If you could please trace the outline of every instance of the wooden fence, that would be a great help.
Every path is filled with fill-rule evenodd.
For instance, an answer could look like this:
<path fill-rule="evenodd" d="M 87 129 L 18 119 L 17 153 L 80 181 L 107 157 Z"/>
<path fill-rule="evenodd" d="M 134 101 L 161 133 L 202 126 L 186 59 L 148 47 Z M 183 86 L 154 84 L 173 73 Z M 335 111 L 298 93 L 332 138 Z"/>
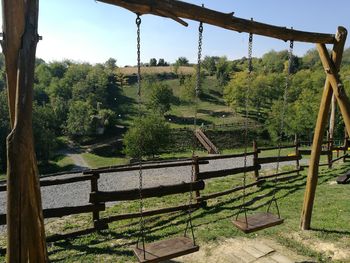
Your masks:
<path fill-rule="evenodd" d="M 257 186 L 269 180 L 283 180 L 284 176 L 291 174 L 296 177 L 303 168 L 299 162 L 303 155 L 311 154 L 309 150 L 300 150 L 298 141 L 290 145 L 285 145 L 278 147 L 260 147 L 254 142 L 252 151 L 245 154 L 252 159 L 252 164 L 246 167 L 239 167 L 235 168 L 210 171 L 202 171 L 201 166 L 215 160 L 231 158 L 241 158 L 246 155 L 242 153 L 223 155 L 217 155 L 184 159 L 146 162 L 142 164 L 142 169 L 146 170 L 151 169 L 161 169 L 171 167 L 193 166 L 195 172 L 194 181 L 192 182 L 147 188 L 142 189 L 141 193 L 143 198 L 158 197 L 194 191 L 196 202 L 190 206 L 182 204 L 177 206 L 145 211 L 143 214 L 144 217 L 192 209 L 197 209 L 205 205 L 207 200 L 215 198 Z M 44 218 L 51 218 L 86 213 L 92 213 L 93 225 L 91 228 L 68 234 L 51 236 L 47 238 L 49 242 L 85 234 L 89 234 L 97 230 L 107 229 L 109 223 L 116 221 L 141 217 L 140 213 L 129 213 L 110 216 L 102 218 L 100 213 L 106 209 L 106 203 L 111 202 L 133 200 L 139 199 L 140 195 L 139 189 L 134 189 L 115 191 L 100 191 L 98 182 L 103 174 L 138 170 L 140 168 L 138 164 L 129 164 L 86 170 L 77 175 L 66 178 L 45 177 L 41 178 L 40 183 L 41 187 L 69 184 L 90 181 L 91 188 L 87 205 L 69 207 L 49 208 L 43 210 Z M 205 187 L 205 181 L 209 179 L 218 178 L 240 174 L 244 172 L 254 172 L 255 181 L 248 184 L 245 187 L 239 186 L 219 192 L 202 195 L 201 192 Z M 333 163 L 339 160 L 346 160 L 349 141 L 347 139 L 342 146 L 335 146 L 331 143 L 327 142 L 328 148 L 321 153 L 331 157 L 327 164 L 330 168 Z M 295 169 L 267 175 L 259 175 L 263 165 L 277 162 L 293 162 L 295 165 Z M 292 149 L 293 153 L 286 156 L 266 156 L 266 152 L 279 149 Z M 6 214 L 0 214 L 0 225 L 6 225 Z M 6 184 L 0 185 L 0 192 L 6 191 Z M 337 151 L 337 156 L 333 160 L 333 151 Z M 339 152 L 344 153 L 339 157 Z"/>

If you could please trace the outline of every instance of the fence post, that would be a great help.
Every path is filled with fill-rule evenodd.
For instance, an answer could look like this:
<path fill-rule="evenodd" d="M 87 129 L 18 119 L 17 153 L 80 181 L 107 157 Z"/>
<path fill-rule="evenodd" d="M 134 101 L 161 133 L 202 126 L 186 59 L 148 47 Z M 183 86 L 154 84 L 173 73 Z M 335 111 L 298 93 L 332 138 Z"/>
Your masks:
<path fill-rule="evenodd" d="M 98 192 L 98 180 L 100 177 L 99 173 L 94 173 L 92 174 L 91 183 L 91 192 Z M 100 219 L 99 211 L 93 211 L 93 219 L 94 227 L 97 229 L 103 229 L 108 228 L 108 223 L 107 225 L 103 227 L 101 226 L 99 221 Z M 94 205 L 98 205 L 100 203 L 96 202 L 91 203 Z"/>
<path fill-rule="evenodd" d="M 299 153 L 299 142 L 297 134 L 295 134 L 295 141 L 294 139 L 295 147 L 295 154 L 298 158 L 300 154 Z M 299 158 L 296 159 L 296 165 L 297 173 L 298 177 L 300 173 L 299 169 L 300 171 L 300 165 Z"/>
<path fill-rule="evenodd" d="M 199 167 L 199 163 L 198 156 L 194 156 L 193 158 L 193 162 L 192 167 L 194 174 L 194 179 L 193 177 L 194 182 L 198 181 Z M 195 191 L 196 200 L 197 204 L 199 202 L 198 199 L 200 196 L 200 191 L 198 190 Z M 205 203 L 204 206 L 206 205 Z"/>
<path fill-rule="evenodd" d="M 253 158 L 253 166 L 258 166 L 258 155 L 259 151 L 258 150 L 257 141 L 255 140 L 253 140 L 253 153 L 254 151 Z M 259 179 L 259 170 L 257 169 L 254 170 L 254 175 L 257 182 Z"/>
<path fill-rule="evenodd" d="M 333 138 L 330 137 L 330 133 L 328 131 L 327 136 L 327 146 L 328 152 L 327 156 L 328 162 L 328 168 L 331 169 L 332 167 L 333 151 Z"/>
<path fill-rule="evenodd" d="M 344 139 L 343 148 L 344 146 L 343 151 L 344 156 L 343 158 L 343 162 L 346 162 L 346 156 L 349 145 L 348 140 L 349 142 L 349 136 L 345 128 L 344 130 Z"/>

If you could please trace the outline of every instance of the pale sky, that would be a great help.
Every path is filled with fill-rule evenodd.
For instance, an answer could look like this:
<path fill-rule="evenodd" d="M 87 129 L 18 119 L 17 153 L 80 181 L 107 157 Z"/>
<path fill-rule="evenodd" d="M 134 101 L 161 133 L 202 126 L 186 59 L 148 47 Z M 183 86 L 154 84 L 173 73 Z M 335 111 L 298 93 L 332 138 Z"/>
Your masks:
<path fill-rule="evenodd" d="M 40 0 L 39 34 L 43 36 L 43 40 L 38 43 L 37 56 L 48 62 L 55 60 L 70 59 L 82 62 L 98 63 L 106 61 L 110 57 L 117 59 L 118 66 L 131 65 L 136 65 L 136 37 L 135 14 L 121 8 L 91 0 Z M 350 30 L 350 0 L 335 0 L 331 1 L 319 0 L 296 0 L 290 1 L 280 0 L 188 0 L 186 1 L 199 5 L 204 3 L 206 7 L 224 12 L 235 12 L 235 16 L 247 19 L 253 18 L 257 21 L 280 26 L 293 27 L 294 29 L 324 33 L 335 33 L 338 25 L 344 26 Z M 144 15 L 142 19 L 142 61 L 147 63 L 151 57 L 162 58 L 173 63 L 179 56 L 186 56 L 191 62 L 195 61 L 197 51 L 198 23 L 189 21 L 189 27 L 185 27 L 169 19 L 148 15 Z M 226 56 L 231 59 L 247 56 L 247 43 L 248 37 L 246 33 L 237 33 L 204 24 L 203 54 L 213 56 Z M 254 39 L 253 55 L 258 57 L 272 49 L 277 50 L 287 49 L 288 44 L 283 41 L 257 36 Z M 296 42 L 294 51 L 298 55 L 302 55 L 315 45 Z M 349 40 L 345 46 L 349 47 Z"/>

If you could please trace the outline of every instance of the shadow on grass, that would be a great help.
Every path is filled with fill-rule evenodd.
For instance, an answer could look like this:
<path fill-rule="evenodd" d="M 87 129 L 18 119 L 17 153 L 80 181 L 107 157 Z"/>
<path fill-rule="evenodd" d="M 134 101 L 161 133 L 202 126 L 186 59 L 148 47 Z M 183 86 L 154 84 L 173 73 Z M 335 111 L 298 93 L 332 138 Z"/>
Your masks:
<path fill-rule="evenodd" d="M 194 227 L 206 226 L 223 220 L 234 219 L 242 205 L 244 199 L 249 198 L 251 199 L 244 203 L 249 213 L 260 210 L 267 207 L 275 192 L 278 196 L 279 201 L 283 200 L 287 201 L 289 196 L 298 191 L 302 191 L 305 187 L 306 179 L 305 173 L 299 176 L 279 184 L 275 186 L 274 182 L 268 181 L 260 187 L 255 189 L 244 196 L 242 194 L 219 202 L 212 206 L 209 206 L 204 209 L 197 210 L 193 217 L 194 223 L 198 220 L 202 220 L 202 222 L 195 224 Z M 81 241 L 69 242 L 71 241 L 57 242 L 54 245 L 59 248 L 51 251 L 50 255 L 67 250 L 76 250 L 87 255 L 106 254 L 128 257 L 134 256 L 129 246 L 135 245 L 138 235 L 141 233 L 137 227 L 139 223 L 136 221 L 122 227 L 118 226 L 118 232 L 111 230 L 102 231 L 97 234 L 93 234 L 97 238 L 85 238 Z M 156 240 L 161 240 L 174 235 L 182 235 L 187 222 L 187 218 L 185 213 L 175 213 L 162 216 L 151 217 L 146 219 L 146 242 L 152 242 Z M 347 166 L 337 168 L 332 171 L 320 171 L 319 184 L 324 184 L 335 178 L 334 174 L 338 174 L 348 170 Z M 316 228 L 311 230 L 328 233 L 346 235 L 350 235 L 349 231 L 318 229 Z M 111 246 L 103 247 L 95 247 L 101 243 L 110 241 L 119 239 L 119 243 Z M 175 263 L 178 261 L 170 260 L 164 262 Z M 52 262 L 56 262 L 60 260 L 52 260 Z M 240 202 L 242 204 L 236 205 Z M 225 211 L 227 213 L 220 213 Z"/>

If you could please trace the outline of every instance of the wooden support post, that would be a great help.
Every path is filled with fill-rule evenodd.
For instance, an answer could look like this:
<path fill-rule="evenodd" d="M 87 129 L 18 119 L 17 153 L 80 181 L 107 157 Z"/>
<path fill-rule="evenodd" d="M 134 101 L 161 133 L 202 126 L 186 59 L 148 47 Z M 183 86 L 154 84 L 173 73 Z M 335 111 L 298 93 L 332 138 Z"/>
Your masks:
<path fill-rule="evenodd" d="M 345 164 L 346 160 L 346 155 L 349 145 L 349 136 L 347 132 L 346 128 L 344 128 L 344 136 L 343 151 L 343 161 Z"/>
<path fill-rule="evenodd" d="M 6 75 L 11 126 L 12 130 L 7 139 L 7 256 L 7 262 L 15 263 L 30 262 L 48 262 L 40 189 L 38 170 L 34 147 L 34 143 L 32 127 L 32 108 L 34 77 L 36 47 L 39 39 L 37 31 L 38 25 L 38 11 L 39 5 L 38 0 L 2 0 L 4 38 L 2 42 L 2 48 L 5 58 Z"/>
<path fill-rule="evenodd" d="M 258 167 L 259 163 L 258 165 L 258 157 L 259 149 L 258 151 L 257 141 L 255 140 L 253 140 L 253 153 L 254 151 L 253 158 L 253 166 Z M 259 171 L 257 168 L 254 172 L 254 175 L 257 182 L 259 179 Z"/>
<path fill-rule="evenodd" d="M 339 69 L 339 65 L 335 65 L 335 64 L 331 59 L 328 53 L 327 47 L 323 44 L 317 44 L 317 49 L 319 53 L 323 66 L 327 74 L 327 79 L 330 83 L 334 94 L 336 98 L 348 133 L 350 133 L 350 101 L 345 92 L 343 84 L 341 83 L 340 78 L 338 73 Z M 345 31 L 346 33 L 346 29 L 342 29 Z"/>
<path fill-rule="evenodd" d="M 333 148 L 333 139 L 332 141 L 329 131 L 327 134 L 327 149 L 328 153 L 327 156 L 328 164 L 328 168 L 331 169 L 332 167 L 333 151 L 332 152 Z"/>
<path fill-rule="evenodd" d="M 311 222 L 312 212 L 314 201 L 318 178 L 318 172 L 321 149 L 324 132 L 325 132 L 326 124 L 333 92 L 331 84 L 330 78 L 331 77 L 327 76 L 326 82 L 324 88 L 315 129 L 309 168 L 302 212 L 301 217 L 301 229 L 306 230 L 310 229 Z M 339 27 L 336 37 L 336 42 L 334 45 L 332 53 L 332 59 L 337 69 L 339 69 L 341 63 L 347 32 L 345 28 Z M 339 102 L 338 98 L 340 94 L 336 95 L 337 101 Z M 349 121 L 349 127 L 350 125 L 350 118 Z M 332 87 L 336 89 L 338 87 Z"/>
<path fill-rule="evenodd" d="M 295 141 L 294 139 L 295 147 L 295 155 L 298 156 L 300 155 L 299 150 L 299 142 L 297 134 L 295 134 Z M 301 174 L 300 173 L 300 162 L 298 157 L 296 160 L 296 165 L 297 175 Z"/>
<path fill-rule="evenodd" d="M 93 175 L 92 173 L 91 184 L 91 192 L 93 192 L 97 193 L 98 191 L 98 180 L 100 177 L 99 173 L 94 173 Z M 100 229 L 101 228 L 99 220 L 100 220 L 100 216 L 99 211 L 93 211 L 93 214 L 92 212 L 94 226 L 96 229 Z M 92 204 L 97 206 L 101 204 L 100 202 L 94 202 L 93 200 Z M 109 227 L 108 226 L 104 228 L 105 229 Z"/>
<path fill-rule="evenodd" d="M 193 159 L 193 161 L 194 163 L 192 168 L 194 173 L 193 176 L 193 180 L 194 182 L 198 181 L 198 175 L 200 171 L 199 169 L 199 165 L 198 156 L 194 156 Z M 200 196 L 200 192 L 198 189 L 195 193 L 197 200 L 198 203 L 198 199 Z"/>

